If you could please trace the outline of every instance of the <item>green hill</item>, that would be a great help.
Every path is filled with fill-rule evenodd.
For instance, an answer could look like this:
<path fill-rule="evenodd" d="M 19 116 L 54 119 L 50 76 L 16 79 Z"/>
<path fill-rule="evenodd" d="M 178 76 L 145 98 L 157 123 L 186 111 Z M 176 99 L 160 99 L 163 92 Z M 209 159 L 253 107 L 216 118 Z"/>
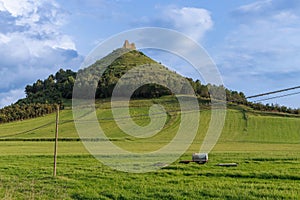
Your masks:
<path fill-rule="evenodd" d="M 134 97 L 152 97 L 150 98 L 131 98 L 130 103 L 130 114 L 124 118 L 113 117 L 111 107 L 110 96 L 112 87 L 123 74 L 137 65 L 141 64 L 147 67 L 155 66 L 154 77 L 163 79 L 162 75 L 178 76 L 142 53 L 134 50 L 129 52 L 125 49 L 119 49 L 87 68 L 77 73 L 67 70 L 61 70 L 43 81 L 39 80 L 35 83 L 26 87 L 27 98 L 21 100 L 17 103 L 0 110 L 0 195 L 0 199 L 246 199 L 298 199 L 300 192 L 300 176 L 298 172 L 300 168 L 300 117 L 296 112 L 275 106 L 256 104 L 246 101 L 242 93 L 226 90 L 228 104 L 227 113 L 223 130 L 218 142 L 209 154 L 209 162 L 204 165 L 193 163 L 187 165 L 179 163 L 178 160 L 190 160 L 192 153 L 199 151 L 208 128 L 211 118 L 210 100 L 207 95 L 210 87 L 219 88 L 223 86 L 202 85 L 199 81 L 194 81 L 187 78 L 198 96 L 200 111 L 200 120 L 197 134 L 189 149 L 176 161 L 168 166 L 156 171 L 147 173 L 126 173 L 115 170 L 100 162 L 88 152 L 76 130 L 71 105 L 72 90 L 78 73 L 88 73 L 90 77 L 83 76 L 81 87 L 84 91 L 84 84 L 87 80 L 94 84 L 97 98 L 95 104 L 97 120 L 110 141 L 119 147 L 132 152 L 152 152 L 166 146 L 176 133 L 181 122 L 181 115 L 178 100 L 166 88 L 156 85 L 147 85 L 143 88 L 138 89 Z M 154 104 L 161 104 L 167 112 L 167 120 L 161 131 L 157 134 L 148 138 L 138 138 L 125 134 L 117 125 L 115 119 L 124 124 L 124 119 L 131 118 L 141 127 L 150 124 L 149 109 Z M 60 110 L 57 177 L 53 178 L 53 155 L 55 128 L 55 111 L 53 103 L 63 103 L 61 112 Z M 238 167 L 219 167 L 218 163 L 233 163 L 238 163 Z M 85 131 L 89 132 L 89 123 L 96 123 L 87 118 Z M 154 113 L 153 118 L 157 120 L 161 119 L 161 113 Z M 121 103 L 116 109 L 121 112 L 125 110 Z M 101 71 L 101 66 L 108 67 L 106 71 Z M 171 151 L 166 157 L 174 156 Z M 124 167 L 125 162 L 117 161 Z M 120 52 L 124 54 L 114 59 Z M 99 140 L 99 145 L 107 140 Z M 98 75 L 105 74 L 99 79 Z M 143 74 L 148 76 L 144 69 Z M 133 78 L 138 74 L 133 73 Z"/>
<path fill-rule="evenodd" d="M 29 197 L 33 199 L 155 199 L 159 198 L 164 199 L 239 199 L 243 196 L 249 199 L 297 199 L 299 192 L 300 147 L 300 118 L 266 114 L 250 111 L 245 111 L 243 106 L 228 107 L 225 124 L 222 134 L 217 144 L 209 154 L 209 162 L 204 165 L 193 163 L 186 165 L 176 161 L 169 166 L 151 173 L 126 173 L 114 170 L 103 164 L 91 155 L 79 139 L 75 128 L 71 109 L 67 107 L 60 112 L 58 152 L 58 170 L 56 179 L 52 177 L 55 122 L 55 114 L 49 114 L 42 117 L 20 121 L 0 124 L 0 197 L 4 199 L 25 199 Z M 164 106 L 168 114 L 168 120 L 162 131 L 150 138 L 140 139 L 125 135 L 116 125 L 112 117 L 109 100 L 96 100 L 97 117 L 101 126 L 105 133 L 115 145 L 132 152 L 147 152 L 156 150 L 167 144 L 175 134 L 180 123 L 180 115 L 176 112 L 178 105 L 173 96 L 165 96 L 159 98 L 132 100 L 130 112 L 131 116 L 136 123 L 143 126 L 149 124 L 148 109 L 154 103 L 160 103 Z M 194 152 L 198 153 L 209 124 L 212 110 L 201 107 L 198 133 L 192 145 L 178 160 L 189 160 Z M 226 168 L 217 166 L 218 163 L 230 163 L 232 162 L 238 163 L 238 167 L 230 167 Z M 121 107 L 117 109 L 125 109 Z"/>
<path fill-rule="evenodd" d="M 140 80 L 148 80 L 152 82 L 162 82 L 166 84 L 179 87 L 175 89 L 180 92 L 182 88 L 182 83 L 185 78 L 167 69 L 167 68 L 148 57 L 141 52 L 134 50 L 120 48 L 115 50 L 105 57 L 86 68 L 78 71 L 76 83 L 76 89 L 80 94 L 79 98 L 85 98 L 84 94 L 89 96 L 90 93 L 91 98 L 107 98 L 112 96 L 114 88 L 122 76 L 126 74 L 126 78 L 122 78 L 122 85 L 125 89 L 120 90 L 126 92 L 132 85 L 136 85 Z M 158 97 L 173 94 L 170 90 L 158 84 L 150 83 L 142 86 L 135 91 L 132 97 L 140 97 L 147 98 Z M 122 96 L 127 94 L 118 94 Z"/>
<path fill-rule="evenodd" d="M 168 95 L 177 94 L 191 94 L 193 91 L 199 98 L 200 104 L 209 105 L 211 101 L 210 93 L 217 93 L 214 91 L 219 91 L 226 92 L 226 97 L 222 97 L 222 100 L 226 99 L 229 103 L 242 104 L 256 110 L 272 112 L 283 112 L 291 114 L 300 114 L 300 109 L 292 109 L 284 106 L 272 105 L 265 105 L 258 103 L 247 102 L 244 93 L 230 90 L 221 85 L 219 86 L 209 84 L 205 85 L 198 80 L 193 80 L 190 78 L 184 77 L 170 70 L 156 61 L 147 56 L 143 53 L 134 49 L 124 47 L 115 50 L 106 56 L 84 69 L 74 72 L 71 70 L 66 70 L 60 69 L 55 75 L 51 75 L 45 80 L 38 80 L 31 85 L 27 85 L 25 89 L 26 97 L 9 106 L 0 109 L 0 123 L 4 123 L 18 120 L 22 120 L 42 116 L 54 112 L 56 106 L 53 104 L 59 104 L 63 110 L 65 102 L 73 98 L 90 98 L 103 99 L 111 97 L 117 83 L 121 85 L 118 89 L 117 96 L 130 96 L 133 98 L 155 98 Z M 149 82 L 139 87 L 133 88 L 145 80 Z M 132 94 L 126 94 L 132 90 Z"/>
<path fill-rule="evenodd" d="M 277 116 L 258 114 L 250 111 L 248 112 L 242 109 L 229 108 L 227 114 L 224 128 L 219 142 L 256 143 L 275 143 L 298 144 L 300 140 L 300 122 L 300 118 L 294 117 Z M 159 98 L 146 100 L 132 100 L 130 111 L 133 118 L 139 125 L 147 125 L 150 121 L 147 115 L 150 106 L 154 103 L 159 103 L 164 105 L 169 117 L 164 128 L 158 135 L 154 136 L 148 140 L 158 141 L 168 143 L 177 129 L 180 123 L 180 118 L 178 113 L 173 111 L 178 110 L 178 105 L 174 97 L 169 96 Z M 46 140 L 50 140 L 54 137 L 55 118 L 55 114 L 50 114 L 43 117 L 4 124 L 0 125 L 0 140 L 12 140 L 16 139 L 20 140 L 25 139 L 38 140 L 42 139 Z M 96 104 L 97 110 L 97 116 L 100 124 L 107 135 L 111 139 L 119 141 L 131 141 L 131 143 L 143 144 L 144 140 L 135 138 L 124 134 L 118 127 L 113 119 L 109 101 L 98 100 Z M 61 111 L 60 116 L 60 140 L 78 140 L 79 138 L 76 131 L 73 119 L 72 110 L 66 109 Z M 211 111 L 203 106 L 201 113 L 200 127 L 197 136 L 196 143 L 201 143 L 209 125 Z M 122 107 L 117 109 L 123 109 Z"/>

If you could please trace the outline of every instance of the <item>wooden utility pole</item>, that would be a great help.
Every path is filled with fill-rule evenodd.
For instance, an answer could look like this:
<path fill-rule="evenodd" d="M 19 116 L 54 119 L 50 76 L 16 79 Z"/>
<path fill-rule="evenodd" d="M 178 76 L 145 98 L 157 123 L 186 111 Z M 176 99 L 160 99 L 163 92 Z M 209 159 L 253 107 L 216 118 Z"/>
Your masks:
<path fill-rule="evenodd" d="M 58 132 L 59 116 L 59 105 L 57 105 L 56 110 L 56 125 L 55 136 L 55 140 L 54 155 L 54 167 L 53 174 L 54 178 L 56 176 L 57 160 L 57 155 L 58 139 Z"/>

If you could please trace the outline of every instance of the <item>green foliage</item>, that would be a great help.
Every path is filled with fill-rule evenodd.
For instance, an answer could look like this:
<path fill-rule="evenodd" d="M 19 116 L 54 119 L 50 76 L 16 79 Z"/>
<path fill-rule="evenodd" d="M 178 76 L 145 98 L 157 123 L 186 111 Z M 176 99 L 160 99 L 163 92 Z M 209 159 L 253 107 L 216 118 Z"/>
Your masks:
<path fill-rule="evenodd" d="M 141 52 L 137 51 L 129 51 L 125 49 L 121 48 L 114 51 L 110 54 L 89 67 L 78 72 L 77 80 L 78 82 L 77 86 L 78 86 L 77 90 L 83 92 L 78 92 L 81 94 L 78 98 L 94 98 L 94 95 L 97 98 L 106 98 L 111 97 L 113 92 L 114 88 L 121 77 L 127 72 L 132 69 L 136 67 L 140 67 L 138 71 L 135 71 L 132 77 L 128 77 L 123 83 L 123 87 L 127 89 L 134 85 L 131 80 L 137 81 L 144 79 L 151 80 L 154 82 L 158 79 L 163 79 L 166 74 L 170 74 L 171 77 L 174 73 L 170 71 L 166 68 L 145 55 Z M 139 88 L 134 92 L 133 97 L 141 97 L 146 98 L 157 97 L 171 94 L 170 90 L 160 85 L 151 83 L 143 86 Z M 92 93 L 94 91 L 96 91 L 96 95 Z M 82 94 L 87 94 L 87 96 L 85 97 Z M 88 93 L 89 89 L 91 93 Z M 123 93 L 118 95 L 124 95 Z M 177 78 L 179 76 L 176 74 Z"/>
<path fill-rule="evenodd" d="M 10 122 L 20 120 L 28 119 L 37 117 L 52 113 L 56 110 L 56 105 L 59 104 L 61 109 L 64 109 L 63 103 L 63 99 L 72 99 L 72 92 L 76 76 L 76 73 L 70 70 L 66 70 L 60 69 L 55 75 L 51 75 L 43 81 L 38 79 L 33 85 L 27 85 L 25 89 L 26 98 L 18 100 L 15 104 L 10 105 L 0 109 L 0 123 Z"/>
<path fill-rule="evenodd" d="M 72 92 L 74 84 L 76 77 L 76 73 L 71 70 L 66 70 L 60 69 L 55 75 L 51 75 L 46 79 L 44 81 L 40 80 L 38 80 L 32 85 L 27 85 L 25 89 L 26 97 L 25 99 L 22 99 L 17 102 L 17 104 L 40 103 L 51 103 L 49 104 L 57 103 L 62 104 L 62 99 L 71 99 L 72 97 Z"/>
<path fill-rule="evenodd" d="M 0 123 L 13 122 L 11 121 L 21 120 L 39 117 L 54 112 L 56 109 L 56 104 L 51 104 L 31 103 L 27 104 L 21 103 L 19 104 L 13 104 L 9 106 L 3 107 L 5 108 L 0 109 Z"/>

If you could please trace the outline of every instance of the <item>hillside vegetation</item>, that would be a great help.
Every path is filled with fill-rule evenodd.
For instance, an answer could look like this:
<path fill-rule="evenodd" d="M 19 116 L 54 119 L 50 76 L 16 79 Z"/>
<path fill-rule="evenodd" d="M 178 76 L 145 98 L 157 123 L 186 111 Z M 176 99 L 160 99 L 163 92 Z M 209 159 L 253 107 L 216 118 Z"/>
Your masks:
<path fill-rule="evenodd" d="M 244 142 L 267 143 L 283 143 L 298 144 L 300 140 L 300 118 L 271 115 L 259 114 L 255 112 L 247 111 L 234 107 L 228 108 L 225 124 L 220 141 L 225 142 Z M 180 122 L 180 116 L 177 112 L 179 106 L 172 96 L 168 96 L 159 98 L 146 100 L 131 100 L 131 116 L 138 125 L 147 125 L 150 121 L 148 116 L 149 107 L 154 103 L 158 103 L 164 105 L 169 117 L 165 128 L 156 136 L 150 139 L 168 142 L 170 138 L 176 130 Z M 55 114 L 48 114 L 48 115 L 34 119 L 27 120 L 4 124 L 0 125 L 0 140 L 8 140 L 9 138 L 30 139 L 50 139 L 54 136 Z M 143 143 L 143 140 L 134 138 L 125 134 L 119 129 L 114 120 L 110 107 L 110 101 L 100 100 L 96 102 L 97 112 L 97 116 L 100 124 L 109 138 L 123 141 Z M 76 132 L 73 119 L 72 110 L 67 109 L 60 111 L 60 138 L 71 138 L 75 139 L 79 137 Z M 210 122 L 210 116 L 211 110 L 207 107 L 201 107 L 200 116 L 201 116 L 200 125 L 196 142 L 201 142 Z M 117 109 L 123 109 L 122 107 Z"/>
<path fill-rule="evenodd" d="M 157 171 L 143 174 L 126 173 L 114 170 L 106 166 L 89 154 L 80 140 L 75 128 L 72 113 L 68 106 L 60 112 L 58 158 L 58 169 L 56 178 L 52 178 L 55 119 L 55 114 L 49 114 L 38 118 L 2 124 L 0 126 L 0 198 L 5 199 L 124 199 L 266 199 L 298 199 L 300 192 L 300 176 L 298 172 L 300 168 L 300 125 L 300 118 L 266 114 L 250 111 L 245 111 L 243 106 L 228 107 L 225 124 L 222 134 L 217 144 L 209 155 L 209 162 L 203 166 L 193 163 L 186 165 L 176 161 L 170 165 Z M 168 113 L 168 120 L 163 130 L 153 137 L 143 139 L 135 138 L 124 133 L 118 128 L 112 117 L 109 100 L 96 100 L 97 117 L 101 126 L 107 135 L 115 145 L 132 152 L 146 152 L 156 150 L 167 144 L 174 135 L 180 122 L 180 115 L 177 111 L 178 105 L 172 96 L 165 96 L 160 98 L 132 100 L 130 111 L 131 116 L 138 125 L 145 125 L 149 124 L 148 109 L 154 103 L 163 104 Z M 193 152 L 198 152 L 209 125 L 211 114 L 211 110 L 202 105 L 198 133 L 191 147 L 178 160 L 190 160 Z M 238 167 L 230 168 L 222 168 L 217 166 L 218 163 L 227 163 L 234 162 L 238 163 Z"/>
<path fill-rule="evenodd" d="M 226 89 L 223 85 L 218 86 L 209 84 L 206 85 L 197 80 L 182 76 L 172 71 L 150 58 L 140 51 L 123 48 L 119 48 L 86 68 L 76 72 L 60 69 L 55 75 L 51 75 L 45 80 L 38 80 L 34 83 L 25 87 L 26 98 L 18 100 L 15 104 L 0 109 L 0 123 L 4 123 L 13 121 L 33 118 L 45 115 L 55 111 L 56 104 L 59 104 L 62 110 L 64 107 L 64 103 L 73 98 L 71 97 L 80 98 L 103 99 L 111 97 L 117 83 L 122 83 L 118 91 L 118 96 L 132 96 L 132 98 L 155 98 L 168 95 L 177 94 L 191 94 L 193 91 L 199 98 L 200 105 L 209 105 L 211 101 L 211 94 L 220 94 L 212 97 L 216 99 L 226 100 L 228 103 L 233 104 L 245 105 L 250 108 L 261 111 L 274 112 L 282 112 L 292 114 L 300 114 L 300 109 L 294 109 L 283 106 L 248 102 L 243 93 Z M 149 83 L 136 88 L 132 94 L 127 94 L 133 87 L 147 79 Z M 77 92 L 74 97 L 73 91 L 75 85 Z"/>
<path fill-rule="evenodd" d="M 192 92 L 186 90 L 185 80 L 190 84 L 196 95 L 202 98 L 202 102 L 206 104 L 210 102 L 210 91 L 226 90 L 227 99 L 233 102 L 241 103 L 246 102 L 245 96 L 242 92 L 238 92 L 227 90 L 222 86 L 204 85 L 198 80 L 195 81 L 189 78 L 183 77 L 175 72 L 169 70 L 165 67 L 147 56 L 143 53 L 135 50 L 130 51 L 127 49 L 119 48 L 90 66 L 77 72 L 70 70 L 65 70 L 61 69 L 55 74 L 50 76 L 44 80 L 38 80 L 34 83 L 25 87 L 26 98 L 18 100 L 15 104 L 0 109 L 0 123 L 2 123 L 32 118 L 46 114 L 55 111 L 51 109 L 44 110 L 50 106 L 54 107 L 56 106 L 51 104 L 59 104 L 63 110 L 64 103 L 73 97 L 73 89 L 76 81 L 77 90 L 80 94 L 79 98 L 92 98 L 101 99 L 111 97 L 115 85 L 124 74 L 138 66 L 143 68 L 135 72 L 125 79 L 123 85 L 126 89 L 122 91 L 125 91 L 135 83 L 131 81 L 139 82 L 146 79 L 153 82 L 160 82 L 173 87 L 175 91 L 172 91 L 164 86 L 154 83 L 146 84 L 136 89 L 131 97 L 140 98 L 151 98 L 160 97 L 166 95 L 170 95 L 175 92 L 184 94 Z M 42 114 L 29 112 L 32 109 L 39 110 L 43 110 Z"/>

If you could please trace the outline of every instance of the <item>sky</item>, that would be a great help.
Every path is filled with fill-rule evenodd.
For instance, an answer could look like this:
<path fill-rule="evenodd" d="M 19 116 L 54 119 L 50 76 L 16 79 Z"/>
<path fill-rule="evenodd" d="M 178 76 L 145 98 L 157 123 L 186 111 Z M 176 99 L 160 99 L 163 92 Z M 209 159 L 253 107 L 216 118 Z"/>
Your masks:
<path fill-rule="evenodd" d="M 45 79 L 51 74 L 55 74 L 60 68 L 78 70 L 85 57 L 101 42 L 121 32 L 136 28 L 149 27 L 157 27 L 166 28 L 178 31 L 186 35 L 202 45 L 214 62 L 221 74 L 225 87 L 230 89 L 244 92 L 247 96 L 296 86 L 300 86 L 300 0 L 245 0 L 241 1 L 233 0 L 220 1 L 214 0 L 144 0 L 45 0 L 0 0 L 0 95 L 0 107 L 6 106 L 25 96 L 24 89 L 26 85 L 31 84 L 38 79 Z M 188 70 L 181 66 L 185 62 L 175 62 L 171 55 L 163 54 L 159 56 L 156 52 L 154 59 L 161 59 L 162 63 L 179 70 L 182 75 L 190 76 Z M 262 102 L 284 105 L 295 108 L 300 108 L 299 94 Z M 300 92 L 295 90 L 280 95 Z"/>

